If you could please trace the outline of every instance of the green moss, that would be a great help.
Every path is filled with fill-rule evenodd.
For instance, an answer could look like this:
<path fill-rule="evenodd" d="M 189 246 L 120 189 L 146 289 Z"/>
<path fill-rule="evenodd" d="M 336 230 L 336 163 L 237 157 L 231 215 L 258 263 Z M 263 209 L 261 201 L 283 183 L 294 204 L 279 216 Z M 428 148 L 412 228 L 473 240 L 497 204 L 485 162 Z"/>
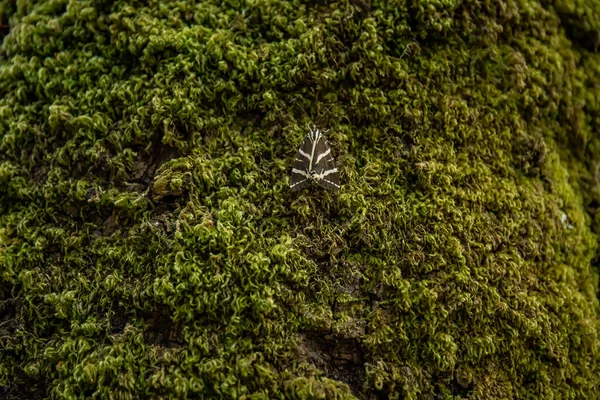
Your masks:
<path fill-rule="evenodd" d="M 597 237 L 600 227 L 600 91 L 598 1 L 559 2 L 353 1 L 324 2 L 280 1 L 129 2 L 0 0 L 0 28 L 9 21 L 0 53 L 0 393 L 11 398 L 47 397 L 54 398 L 327 398 L 594 398 L 600 385 Z M 299 142 L 313 121 L 329 132 L 344 185 L 338 195 L 318 190 L 291 194 L 288 176 Z"/>

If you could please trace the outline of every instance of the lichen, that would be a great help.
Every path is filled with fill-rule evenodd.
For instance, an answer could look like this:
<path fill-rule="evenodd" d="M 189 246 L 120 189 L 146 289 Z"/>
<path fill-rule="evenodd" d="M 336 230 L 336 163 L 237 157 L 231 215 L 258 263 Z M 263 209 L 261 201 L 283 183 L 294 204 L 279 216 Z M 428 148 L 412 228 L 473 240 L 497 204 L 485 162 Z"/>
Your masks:
<path fill-rule="evenodd" d="M 9 398 L 250 398 L 255 399 L 372 398 L 595 398 L 600 385 L 600 309 L 597 296 L 600 182 L 600 3 L 596 0 L 546 2 L 522 0 L 498 2 L 420 0 L 398 1 L 193 1 L 1 0 L 0 5 L 0 291 L 0 393 Z M 344 187 L 336 194 L 317 189 L 290 193 L 289 174 L 301 138 L 313 122 L 327 130 Z"/>

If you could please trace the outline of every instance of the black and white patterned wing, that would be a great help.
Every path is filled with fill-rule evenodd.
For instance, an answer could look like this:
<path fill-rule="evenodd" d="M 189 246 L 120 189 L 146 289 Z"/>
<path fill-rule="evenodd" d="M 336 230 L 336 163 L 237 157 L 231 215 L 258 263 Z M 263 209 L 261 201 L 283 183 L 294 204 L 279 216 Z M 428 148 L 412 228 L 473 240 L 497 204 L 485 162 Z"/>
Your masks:
<path fill-rule="evenodd" d="M 310 133 L 305 136 L 301 145 L 296 155 L 296 158 L 292 169 L 290 181 L 290 189 L 293 191 L 297 191 L 309 186 L 311 182 L 311 178 L 309 174 L 311 162 L 311 155 L 313 144 Z"/>
<path fill-rule="evenodd" d="M 325 137 L 319 134 L 316 144 L 314 154 L 314 162 L 313 171 L 320 177 L 316 181 L 324 188 L 334 191 L 338 191 L 340 188 L 340 184 L 338 172 L 332 152 L 331 148 Z"/>

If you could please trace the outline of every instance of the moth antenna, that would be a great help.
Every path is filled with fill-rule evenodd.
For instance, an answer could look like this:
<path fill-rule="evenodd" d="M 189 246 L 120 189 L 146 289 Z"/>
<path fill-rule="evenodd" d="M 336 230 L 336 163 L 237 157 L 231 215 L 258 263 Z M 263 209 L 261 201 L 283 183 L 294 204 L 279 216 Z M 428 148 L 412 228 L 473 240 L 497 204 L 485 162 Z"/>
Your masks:
<path fill-rule="evenodd" d="M 299 103 L 298 101 L 294 99 L 294 101 L 302 111 L 309 120 L 310 121 L 312 122 L 312 119 L 310 117 Z"/>
<path fill-rule="evenodd" d="M 333 104 L 331 104 L 325 111 L 325 113 L 328 113 L 333 106 Z M 318 119 L 319 124 L 321 120 L 321 118 L 322 118 L 324 114 L 322 114 Z"/>

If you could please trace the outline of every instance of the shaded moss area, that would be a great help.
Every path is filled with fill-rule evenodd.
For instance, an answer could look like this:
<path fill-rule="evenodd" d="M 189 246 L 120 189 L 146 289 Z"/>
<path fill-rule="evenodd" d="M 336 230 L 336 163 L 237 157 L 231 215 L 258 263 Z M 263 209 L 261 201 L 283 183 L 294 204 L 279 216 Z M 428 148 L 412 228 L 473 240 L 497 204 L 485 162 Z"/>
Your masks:
<path fill-rule="evenodd" d="M 0 395 L 9 398 L 283 398 L 288 399 L 595 398 L 600 385 L 597 236 L 600 231 L 600 54 L 600 2 L 596 1 L 312 1 L 247 0 L 213 1 L 5 1 L 0 1 L 0 165 Z M 338 195 L 318 190 L 290 194 L 288 177 L 298 144 L 312 122 L 327 130 L 344 185 Z"/>

